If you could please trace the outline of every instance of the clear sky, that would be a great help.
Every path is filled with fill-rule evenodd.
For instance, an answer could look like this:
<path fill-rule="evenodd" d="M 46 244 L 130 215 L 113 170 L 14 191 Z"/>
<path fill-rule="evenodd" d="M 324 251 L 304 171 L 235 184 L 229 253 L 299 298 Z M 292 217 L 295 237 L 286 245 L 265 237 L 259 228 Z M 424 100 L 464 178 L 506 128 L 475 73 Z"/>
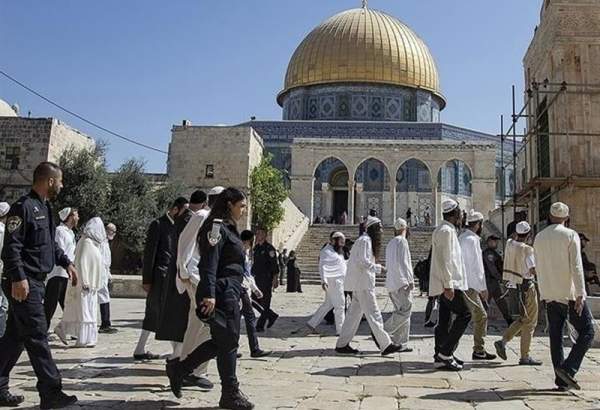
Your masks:
<path fill-rule="evenodd" d="M 246 121 L 253 115 L 260 119 L 281 120 L 281 110 L 274 98 L 282 88 L 287 64 L 297 45 L 319 23 L 339 11 L 360 6 L 360 0 L 112 0 L 92 1 L 70 0 L 0 0 L 0 68 L 43 94 L 103 126 L 150 145 L 167 150 L 172 126 L 188 118 L 194 125 L 233 124 Z M 516 84 L 521 94 L 523 80 L 522 59 L 538 22 L 541 0 L 369 0 L 369 7 L 382 10 L 400 19 L 414 29 L 427 43 L 436 59 L 448 105 L 441 115 L 444 122 L 495 134 L 499 133 L 499 114 L 508 114 L 511 108 L 511 85 Z M 56 117 L 96 138 L 109 142 L 108 161 L 112 169 L 130 157 L 144 158 L 149 172 L 165 172 L 167 156 L 122 142 L 75 119 L 0 77 L 0 98 L 20 105 L 24 116 L 30 111 L 34 117 Z"/>

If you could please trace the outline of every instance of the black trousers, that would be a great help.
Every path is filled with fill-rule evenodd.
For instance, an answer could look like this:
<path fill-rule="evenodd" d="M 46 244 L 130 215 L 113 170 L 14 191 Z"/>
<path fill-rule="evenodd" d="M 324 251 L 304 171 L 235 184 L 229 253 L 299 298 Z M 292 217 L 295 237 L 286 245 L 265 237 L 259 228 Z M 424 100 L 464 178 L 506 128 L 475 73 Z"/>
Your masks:
<path fill-rule="evenodd" d="M 437 325 L 435 329 L 435 354 L 439 353 L 445 356 L 452 356 L 458 346 L 460 339 L 463 335 L 471 319 L 471 314 L 467 305 L 463 291 L 459 290 L 454 290 L 454 298 L 451 302 L 443 294 L 439 296 L 439 317 Z M 456 315 L 452 322 L 452 314 Z"/>
<path fill-rule="evenodd" d="M 498 307 L 504 319 L 509 327 L 513 320 L 509 308 L 507 298 L 503 296 L 499 281 L 497 280 L 487 280 L 486 282 L 489 296 L 488 305 L 492 299 L 493 299 Z"/>
<path fill-rule="evenodd" d="M 241 294 L 242 306 L 241 313 L 243 316 L 245 321 L 246 329 L 250 351 L 252 353 L 256 352 L 260 349 L 257 334 L 256 327 L 257 319 L 254 313 L 253 306 L 248 290 L 243 289 Z"/>
<path fill-rule="evenodd" d="M 64 301 L 69 278 L 58 277 L 54 277 L 49 279 L 46 285 L 46 289 L 44 299 L 44 307 L 46 320 L 48 329 L 50 326 L 51 320 L 55 313 L 58 303 L 64 311 Z"/>
<path fill-rule="evenodd" d="M 241 282 L 233 278 L 221 278 L 217 280 L 215 289 L 216 309 L 220 319 L 209 322 L 212 339 L 199 346 L 183 360 L 179 362 L 178 372 L 183 375 L 189 374 L 201 364 L 216 357 L 218 370 L 222 386 L 226 390 L 238 386 L 236 373 L 237 353 L 239 343 L 241 319 L 239 303 L 242 291 Z"/>
<path fill-rule="evenodd" d="M 7 391 L 9 387 L 9 376 L 11 371 L 20 357 L 25 348 L 38 381 L 36 386 L 41 398 L 50 398 L 62 389 L 61 376 L 52 356 L 47 337 L 48 328 L 43 304 L 45 289 L 44 282 L 29 277 L 29 293 L 25 301 L 19 302 L 12 298 L 10 281 L 3 280 L 3 289 L 9 301 L 9 308 L 6 332 L 0 340 L 0 391 Z"/>
<path fill-rule="evenodd" d="M 272 288 L 264 288 L 259 286 L 259 288 L 263 294 L 263 298 L 257 299 L 254 295 L 252 296 L 255 301 L 259 303 L 262 308 L 261 314 L 257 322 L 256 327 L 257 329 L 264 330 L 266 324 L 268 320 L 273 318 L 278 315 L 273 311 L 271 310 Z"/>
<path fill-rule="evenodd" d="M 428 297 L 428 300 L 425 311 L 425 323 L 429 322 L 431 320 L 431 316 L 433 312 L 437 298 L 438 297 Z"/>
<path fill-rule="evenodd" d="M 589 349 L 593 341 L 595 333 L 593 323 L 593 317 L 586 303 L 580 317 L 575 310 L 575 302 L 570 301 L 568 305 L 556 302 L 547 302 L 546 307 L 548 319 L 551 356 L 554 369 L 561 368 L 568 372 L 571 376 L 575 376 L 579 369 L 585 355 Z M 578 337 L 575 344 L 572 348 L 568 357 L 564 360 L 563 343 L 563 331 L 566 320 L 574 327 L 578 334 Z M 556 376 L 555 383 L 558 386 L 565 386 L 565 383 Z"/>
<path fill-rule="evenodd" d="M 101 328 L 106 328 L 111 327 L 110 312 L 110 302 L 108 302 L 99 305 L 100 309 L 101 321 Z"/>

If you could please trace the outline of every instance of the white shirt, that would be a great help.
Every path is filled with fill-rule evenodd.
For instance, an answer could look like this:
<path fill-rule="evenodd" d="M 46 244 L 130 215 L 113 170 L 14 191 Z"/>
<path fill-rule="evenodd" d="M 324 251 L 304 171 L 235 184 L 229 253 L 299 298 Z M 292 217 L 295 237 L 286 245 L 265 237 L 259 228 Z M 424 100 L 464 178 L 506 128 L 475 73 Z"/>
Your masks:
<path fill-rule="evenodd" d="M 338 253 L 331 244 L 328 244 L 321 249 L 319 259 L 319 270 L 321 278 L 321 282 L 325 283 L 326 279 L 330 278 L 345 277 L 347 270 L 347 264 L 343 255 Z"/>
<path fill-rule="evenodd" d="M 382 269 L 381 265 L 376 263 L 372 250 L 372 242 L 370 237 L 365 233 L 357 239 L 352 248 L 350 254 L 345 282 L 345 290 L 350 291 L 373 290 L 375 287 L 376 274 L 380 273 Z"/>
<path fill-rule="evenodd" d="M 244 274 L 242 286 L 248 291 L 255 294 L 259 292 L 260 290 L 256 284 L 254 277 L 251 272 L 252 272 L 252 260 L 250 256 L 250 250 L 246 250 L 245 255 Z"/>
<path fill-rule="evenodd" d="M 197 239 L 198 233 L 203 223 L 210 211 L 206 209 L 202 209 L 193 213 L 187 224 L 179 236 L 177 248 L 177 266 L 178 274 L 176 278 L 176 284 L 178 291 L 182 294 L 186 291 L 186 287 L 181 279 L 189 279 L 195 287 L 197 286 L 200 280 L 198 265 L 200 258 L 200 254 Z"/>
<path fill-rule="evenodd" d="M 541 299 L 547 301 L 554 301 L 564 303 L 575 300 L 580 296 L 586 297 L 584 273 L 581 255 L 580 238 L 575 231 L 560 224 L 555 224 L 548 227 L 537 235 L 534 244 L 534 249 L 537 266 L 536 268 Z"/>
<path fill-rule="evenodd" d="M 480 243 L 481 239 L 477 234 L 467 228 L 459 237 L 459 241 L 463 258 L 468 288 L 475 290 L 478 292 L 482 292 L 487 290 L 482 252 Z"/>
<path fill-rule="evenodd" d="M 74 262 L 76 245 L 75 236 L 73 230 L 66 226 L 66 225 L 62 223 L 56 228 L 55 235 L 55 243 L 65 254 L 72 262 Z M 65 269 L 60 266 L 56 265 L 51 272 L 47 277 L 48 280 L 54 277 L 58 277 L 69 278 L 69 276 Z"/>
<path fill-rule="evenodd" d="M 429 296 L 437 296 L 442 294 L 445 289 L 468 290 L 467 283 L 464 271 L 464 264 L 461 250 L 455 226 L 444 220 L 434 231 L 432 237 L 432 253 L 430 273 L 430 279 Z"/>
<path fill-rule="evenodd" d="M 403 235 L 399 235 L 391 240 L 386 247 L 386 265 L 387 269 L 386 280 L 386 287 L 390 293 L 399 289 L 404 288 L 414 283 L 414 277 L 412 263 L 408 241 Z"/>

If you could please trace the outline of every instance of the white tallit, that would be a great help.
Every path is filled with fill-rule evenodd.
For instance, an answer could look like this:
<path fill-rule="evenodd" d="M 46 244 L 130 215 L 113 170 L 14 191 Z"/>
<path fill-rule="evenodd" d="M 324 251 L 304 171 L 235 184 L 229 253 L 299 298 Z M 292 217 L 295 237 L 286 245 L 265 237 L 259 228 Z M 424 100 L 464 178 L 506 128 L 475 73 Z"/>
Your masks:
<path fill-rule="evenodd" d="M 101 251 L 102 245 L 106 240 L 106 234 L 103 222 L 98 216 L 90 220 L 83 228 L 82 236 L 77 245 L 75 253 L 75 264 L 76 268 L 79 273 L 81 286 L 85 285 L 92 291 L 96 291 L 104 286 L 106 274 L 105 260 Z"/>
<path fill-rule="evenodd" d="M 176 286 L 180 294 L 186 293 L 186 285 L 182 280 L 189 280 L 196 287 L 200 279 L 197 267 L 200 259 L 200 255 L 197 240 L 198 233 L 204 221 L 210 212 L 206 209 L 203 209 L 193 213 L 192 216 L 178 238 L 177 261 L 177 269 Z"/>

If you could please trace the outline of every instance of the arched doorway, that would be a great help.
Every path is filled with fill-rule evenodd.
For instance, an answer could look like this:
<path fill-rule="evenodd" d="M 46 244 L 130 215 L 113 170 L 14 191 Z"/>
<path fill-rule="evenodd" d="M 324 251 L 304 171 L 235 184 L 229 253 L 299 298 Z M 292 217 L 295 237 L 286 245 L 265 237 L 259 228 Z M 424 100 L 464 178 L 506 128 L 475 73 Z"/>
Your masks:
<path fill-rule="evenodd" d="M 429 168 L 421 161 L 417 159 L 409 159 L 401 165 L 396 174 L 396 197 L 397 215 L 408 220 L 408 214 L 409 208 L 411 216 L 409 223 L 412 226 L 433 226 L 435 218 L 435 203 L 432 191 L 431 176 Z"/>
<path fill-rule="evenodd" d="M 472 209 L 472 174 L 468 165 L 464 161 L 454 159 L 446 162 L 440 169 L 438 175 L 438 190 L 441 197 L 440 202 L 447 198 L 451 198 L 457 201 L 463 209 Z"/>
<path fill-rule="evenodd" d="M 314 178 L 313 223 L 340 223 L 344 222 L 348 223 L 348 202 L 349 196 L 348 189 L 349 173 L 347 168 L 343 162 L 336 158 L 330 157 L 321 162 L 317 167 L 314 174 Z"/>
<path fill-rule="evenodd" d="M 370 211 L 375 211 L 385 224 L 392 224 L 393 216 L 393 209 L 392 205 L 393 201 L 390 190 L 390 174 L 385 164 L 380 160 L 373 158 L 369 158 L 361 163 L 357 169 L 355 176 L 356 189 L 355 198 L 355 215 L 358 221 L 361 217 L 366 217 Z"/>

